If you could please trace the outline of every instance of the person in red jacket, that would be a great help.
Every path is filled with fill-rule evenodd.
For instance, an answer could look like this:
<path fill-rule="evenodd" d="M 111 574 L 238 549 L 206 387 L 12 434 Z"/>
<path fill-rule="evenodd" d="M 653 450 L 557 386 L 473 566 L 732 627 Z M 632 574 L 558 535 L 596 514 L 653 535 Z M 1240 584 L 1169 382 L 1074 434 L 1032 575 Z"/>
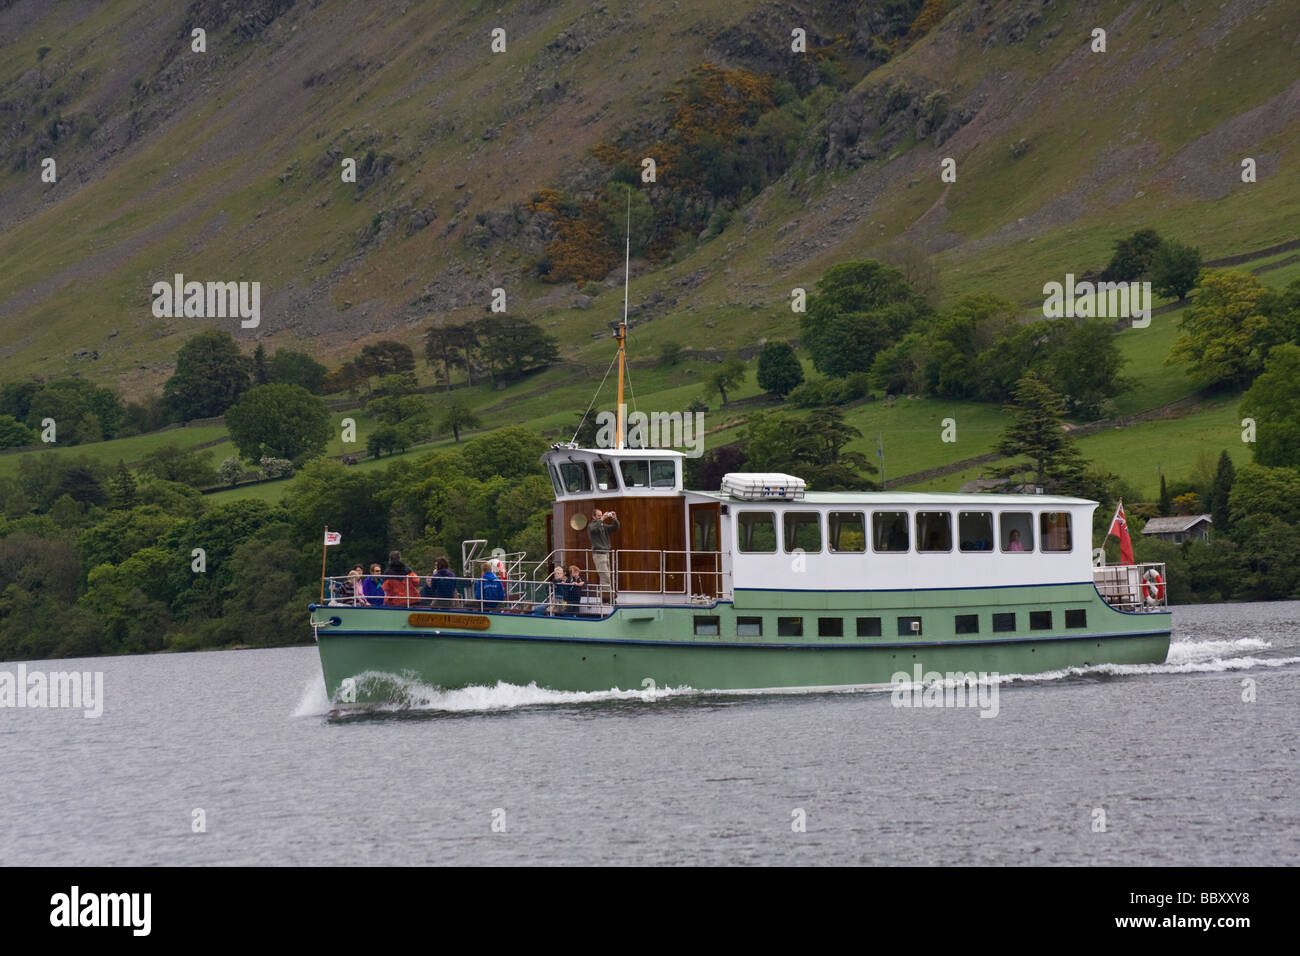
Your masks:
<path fill-rule="evenodd" d="M 410 607 L 418 603 L 419 576 L 402 561 L 400 552 L 394 550 L 390 554 L 383 584 L 383 589 L 386 596 L 385 607 Z"/>

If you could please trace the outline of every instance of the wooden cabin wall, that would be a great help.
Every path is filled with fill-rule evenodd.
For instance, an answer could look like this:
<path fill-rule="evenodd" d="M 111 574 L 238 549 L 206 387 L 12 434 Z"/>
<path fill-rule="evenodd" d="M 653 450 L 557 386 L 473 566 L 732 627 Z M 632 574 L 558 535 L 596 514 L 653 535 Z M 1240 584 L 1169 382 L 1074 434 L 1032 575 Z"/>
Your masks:
<path fill-rule="evenodd" d="M 620 524 L 619 530 L 611 535 L 611 548 L 620 551 L 627 550 L 685 552 L 685 501 L 680 497 L 634 497 L 595 497 L 557 501 L 553 507 L 554 548 L 566 550 L 565 565 L 577 563 L 589 577 L 592 570 L 588 556 L 578 553 L 590 549 L 590 540 L 586 528 L 576 532 L 570 524 L 571 517 L 580 513 L 590 519 L 591 512 L 597 507 L 604 511 L 615 510 Z M 620 572 L 617 587 L 619 591 L 658 590 L 660 561 L 657 554 L 623 554 L 618 555 Z M 665 589 L 678 592 L 684 588 L 685 557 L 681 553 L 665 556 L 665 568 L 670 571 Z"/>

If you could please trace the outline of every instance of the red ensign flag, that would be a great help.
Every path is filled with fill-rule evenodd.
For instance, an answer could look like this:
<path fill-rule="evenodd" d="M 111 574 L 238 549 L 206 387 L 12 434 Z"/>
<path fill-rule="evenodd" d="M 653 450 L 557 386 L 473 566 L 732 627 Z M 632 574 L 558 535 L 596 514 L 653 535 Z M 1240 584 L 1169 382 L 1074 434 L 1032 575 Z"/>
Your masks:
<path fill-rule="evenodd" d="M 1119 539 L 1121 563 L 1125 565 L 1131 565 L 1135 564 L 1131 540 L 1121 499 L 1107 535 L 1114 535 Z"/>

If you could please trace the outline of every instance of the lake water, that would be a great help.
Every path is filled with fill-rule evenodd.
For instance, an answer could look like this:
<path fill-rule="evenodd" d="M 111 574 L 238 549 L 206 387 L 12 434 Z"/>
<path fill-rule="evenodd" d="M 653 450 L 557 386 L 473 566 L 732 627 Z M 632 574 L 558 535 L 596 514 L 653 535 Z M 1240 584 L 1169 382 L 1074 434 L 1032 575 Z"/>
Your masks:
<path fill-rule="evenodd" d="M 0 862 L 11 865 L 635 863 L 996 864 L 1295 864 L 1300 862 L 1300 787 L 1296 733 L 1300 699 L 1300 602 L 1175 608 L 1175 640 L 1167 664 L 1092 668 L 1000 683 L 997 718 L 982 719 L 976 709 L 895 708 L 888 691 L 730 695 L 685 692 L 576 694 L 506 686 L 451 692 L 417 688 L 408 707 L 352 717 L 329 717 L 315 647 L 27 663 L 28 670 L 104 672 L 103 715 L 89 720 L 80 710 L 0 708 Z"/>

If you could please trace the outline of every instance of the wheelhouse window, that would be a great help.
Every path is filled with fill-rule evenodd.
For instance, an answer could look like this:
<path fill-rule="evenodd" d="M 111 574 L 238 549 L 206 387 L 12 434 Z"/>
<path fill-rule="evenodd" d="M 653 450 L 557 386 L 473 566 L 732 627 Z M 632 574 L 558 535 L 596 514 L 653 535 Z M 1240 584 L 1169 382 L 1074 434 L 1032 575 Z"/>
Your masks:
<path fill-rule="evenodd" d="M 651 460 L 650 465 L 651 488 L 676 488 L 676 467 L 673 460 Z"/>
<path fill-rule="evenodd" d="M 777 541 L 775 527 L 775 518 L 773 512 L 742 511 L 737 513 L 738 550 L 743 553 L 775 553 L 777 549 Z"/>
<path fill-rule="evenodd" d="M 784 542 L 786 552 L 794 552 L 798 550 L 808 553 L 821 553 L 821 538 L 820 513 L 814 512 L 786 511 L 783 516 Z"/>
<path fill-rule="evenodd" d="M 872 521 L 874 550 L 878 552 L 906 552 L 908 548 L 908 516 L 906 512 L 886 512 L 878 511 L 873 513 Z"/>
<path fill-rule="evenodd" d="M 917 550 L 923 552 L 946 552 L 952 550 L 951 514 L 947 512 L 917 512 L 916 517 L 916 530 Z"/>
<path fill-rule="evenodd" d="M 565 492 L 564 487 L 555 464 L 553 462 L 548 469 L 548 474 L 552 483 L 555 493 L 557 497 L 562 496 Z"/>
<path fill-rule="evenodd" d="M 1040 516 L 1040 528 L 1042 547 L 1043 552 L 1069 552 L 1072 548 L 1070 512 L 1042 512 Z"/>
<path fill-rule="evenodd" d="M 993 517 L 991 512 L 959 512 L 958 529 L 961 552 L 991 552 L 993 548 Z"/>
<path fill-rule="evenodd" d="M 828 540 L 829 550 L 833 553 L 861 553 L 866 551 L 866 536 L 864 515 L 859 512 L 837 512 L 833 511 L 828 514 Z"/>
<path fill-rule="evenodd" d="M 651 460 L 629 459 L 620 461 L 620 468 L 625 488 L 676 488 L 677 484 L 675 462 L 670 459 L 655 459 Z"/>
<path fill-rule="evenodd" d="M 1026 512 L 1004 512 L 999 515 L 1000 533 L 1000 545 L 1002 552 L 1021 552 L 1028 553 L 1034 550 L 1033 514 Z"/>
<path fill-rule="evenodd" d="M 645 460 L 622 460 L 620 464 L 624 487 L 629 489 L 636 488 L 650 488 L 650 479 L 649 462 Z"/>
<path fill-rule="evenodd" d="M 617 485 L 612 466 L 608 461 L 598 460 L 593 463 L 596 489 L 603 491 L 617 490 Z"/>
<path fill-rule="evenodd" d="M 586 493 L 591 491 L 590 475 L 584 463 L 577 462 L 561 462 L 559 466 L 561 479 L 566 494 Z"/>

